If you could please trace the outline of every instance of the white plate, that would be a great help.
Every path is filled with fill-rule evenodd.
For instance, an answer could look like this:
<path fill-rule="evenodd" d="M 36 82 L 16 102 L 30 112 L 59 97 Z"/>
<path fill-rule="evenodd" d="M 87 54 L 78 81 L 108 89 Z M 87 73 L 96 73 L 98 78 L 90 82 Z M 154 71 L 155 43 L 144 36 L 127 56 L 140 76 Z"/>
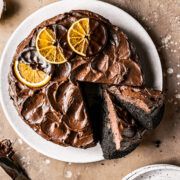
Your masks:
<path fill-rule="evenodd" d="M 132 172 L 122 179 L 123 180 L 180 180 L 180 167 L 172 165 L 164 164 L 155 164 L 157 165 L 152 165 L 143 167 L 136 170 Z"/>
<path fill-rule="evenodd" d="M 4 1 L 2 0 L 0 0 L 0 19 L 1 17 L 3 12 L 4 6 Z"/>
<path fill-rule="evenodd" d="M 34 27 L 43 21 L 47 19 L 62 13 L 67 12 L 73 9 L 84 9 L 92 11 L 98 13 L 108 19 L 114 24 L 122 28 L 126 32 L 128 33 L 131 38 L 137 46 L 140 53 L 140 57 L 144 60 L 142 64 L 148 86 L 153 87 L 157 89 L 162 89 L 162 72 L 160 60 L 156 49 L 151 39 L 147 33 L 139 23 L 132 17 L 128 14 L 122 10 L 112 5 L 103 2 L 92 0 L 66 0 L 51 4 L 38 10 L 22 22 L 12 35 L 7 44 L 2 55 L 0 70 L 0 94 L 2 106 L 6 116 L 9 122 L 20 137 L 28 144 L 41 153 L 55 159 L 70 162 L 82 163 L 93 162 L 103 160 L 102 151 L 99 144 L 95 147 L 84 150 L 70 147 L 63 147 L 55 144 L 51 142 L 47 141 L 37 134 L 28 126 L 24 122 L 18 115 L 9 97 L 8 90 L 8 79 L 7 79 L 11 61 L 14 54 L 18 45 L 31 31 Z"/>

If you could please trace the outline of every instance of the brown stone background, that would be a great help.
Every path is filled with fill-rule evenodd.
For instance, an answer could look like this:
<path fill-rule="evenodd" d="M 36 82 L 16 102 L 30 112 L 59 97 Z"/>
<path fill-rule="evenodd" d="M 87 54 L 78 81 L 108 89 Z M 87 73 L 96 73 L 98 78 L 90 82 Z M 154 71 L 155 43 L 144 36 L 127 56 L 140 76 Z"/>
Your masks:
<path fill-rule="evenodd" d="M 163 67 L 164 84 L 164 88 L 167 92 L 166 101 L 166 111 L 162 122 L 156 130 L 147 133 L 141 145 L 132 153 L 126 157 L 116 160 L 107 160 L 99 162 L 86 164 L 75 164 L 67 163 L 51 159 L 39 153 L 34 150 L 21 140 L 8 123 L 0 105 L 0 139 L 9 138 L 12 140 L 17 157 L 29 175 L 34 180 L 63 180 L 67 179 L 78 180 L 110 180 L 119 180 L 131 171 L 143 166 L 158 163 L 168 163 L 178 165 L 180 165 L 180 0 L 106 0 L 106 1 L 119 7 L 126 11 L 136 18 L 146 29 L 152 38 L 156 45 L 160 55 Z M 21 22 L 32 13 L 40 8 L 58 0 L 5 0 L 7 4 L 7 9 L 2 20 L 0 20 L 0 55 L 1 55 L 7 41 L 12 33 Z M 10 179 L 0 168 L 0 180 L 8 180 Z M 156 141 L 161 141 L 159 147 L 157 147 Z"/>

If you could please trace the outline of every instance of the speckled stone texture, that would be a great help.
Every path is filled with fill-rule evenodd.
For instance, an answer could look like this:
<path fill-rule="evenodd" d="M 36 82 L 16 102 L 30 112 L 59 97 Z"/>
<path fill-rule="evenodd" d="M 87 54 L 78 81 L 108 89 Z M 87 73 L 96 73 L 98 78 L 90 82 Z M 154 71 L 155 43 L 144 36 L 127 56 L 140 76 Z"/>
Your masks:
<path fill-rule="evenodd" d="M 120 0 L 106 0 L 106 1 L 119 7 L 126 11 L 136 18 L 146 29 L 152 38 L 156 45 L 160 55 L 163 67 L 164 83 L 164 88 L 167 92 L 166 101 L 166 110 L 163 120 L 157 129 L 152 132 L 147 133 L 141 145 L 133 152 L 124 158 L 116 160 L 109 160 L 95 163 L 85 164 L 71 164 L 50 159 L 38 153 L 21 140 L 8 123 L 0 105 L 0 139 L 6 138 L 10 138 L 14 144 L 14 148 L 18 159 L 26 170 L 31 178 L 37 180 L 46 180 L 50 179 L 57 180 L 59 179 L 64 180 L 68 179 L 77 180 L 93 180 L 100 179 L 104 180 L 113 179 L 111 180 L 121 179 L 128 173 L 135 169 L 146 165 L 158 163 L 168 163 L 178 165 L 180 165 L 180 99 L 180 17 L 180 0 Z M 40 8 L 58 0 L 6 0 L 7 4 L 7 9 L 3 19 L 0 20 L 0 57 L 7 41 L 11 34 L 22 21 L 32 13 Z M 0 168 L 0 179 L 8 180 L 10 179 Z"/>

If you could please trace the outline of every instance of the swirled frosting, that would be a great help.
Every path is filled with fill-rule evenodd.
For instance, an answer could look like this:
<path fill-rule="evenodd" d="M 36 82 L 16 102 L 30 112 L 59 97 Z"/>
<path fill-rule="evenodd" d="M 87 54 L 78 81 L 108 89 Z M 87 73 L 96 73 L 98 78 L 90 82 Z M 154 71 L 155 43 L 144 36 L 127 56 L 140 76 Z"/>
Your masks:
<path fill-rule="evenodd" d="M 20 116 L 25 122 L 39 134 L 48 140 L 61 145 L 85 148 L 93 146 L 96 144 L 91 126 L 91 122 L 78 83 L 78 81 L 114 84 L 124 84 L 128 85 L 141 86 L 143 82 L 142 72 L 139 64 L 139 60 L 133 46 L 129 41 L 125 33 L 122 32 L 119 27 L 114 26 L 106 19 L 99 15 L 92 12 L 81 10 L 71 11 L 71 12 L 59 15 L 43 22 L 34 29 L 30 34 L 18 47 L 14 56 L 9 75 L 9 93 Z M 42 27 L 47 27 L 53 30 L 56 36 L 57 42 L 61 45 L 64 56 L 69 60 L 66 63 L 58 65 L 52 65 L 45 62 L 41 59 L 36 51 L 35 44 L 35 39 L 38 32 Z M 67 42 L 67 32 L 72 23 L 81 18 L 86 18 L 90 18 L 90 27 L 95 27 L 90 29 L 91 37 L 92 41 L 90 41 L 87 53 L 88 57 L 83 57 L 76 54 L 71 50 Z M 36 69 L 40 69 L 52 76 L 50 82 L 44 86 L 39 88 L 31 88 L 21 83 L 16 77 L 13 70 L 14 62 L 17 59 L 26 63 Z M 98 35 L 97 30 L 100 34 Z"/>

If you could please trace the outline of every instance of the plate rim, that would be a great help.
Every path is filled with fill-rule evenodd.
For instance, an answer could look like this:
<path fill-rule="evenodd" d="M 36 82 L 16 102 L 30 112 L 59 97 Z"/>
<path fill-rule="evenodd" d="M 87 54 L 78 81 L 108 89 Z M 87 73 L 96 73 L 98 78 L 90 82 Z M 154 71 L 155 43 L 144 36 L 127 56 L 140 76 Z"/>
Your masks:
<path fill-rule="evenodd" d="M 87 163 L 100 161 L 105 159 L 102 157 L 95 160 L 83 161 L 70 161 L 62 160 L 49 154 L 48 154 L 41 150 L 36 147 L 33 143 L 26 139 L 24 133 L 20 132 L 14 124 L 9 115 L 8 109 L 5 104 L 2 97 L 3 97 L 3 95 L 2 88 L 1 88 L 0 89 L 0 100 L 2 107 L 3 110 L 5 114 L 6 118 L 14 130 L 26 143 L 38 152 L 39 152 L 49 157 L 54 159 L 59 160 L 66 162 L 81 163 Z M 73 3 L 76 1 L 83 2 L 87 1 L 88 3 L 88 0 L 61 0 L 63 1 L 58 1 L 53 3 L 47 4 L 49 5 L 44 6 L 31 14 L 22 21 L 14 31 L 11 35 L 7 42 L 3 51 L 2 54 L 0 62 L 0 71 L 1 71 L 5 57 L 6 52 L 11 43 L 12 39 L 13 40 L 16 33 L 21 27 L 21 26 L 32 18 L 32 16 L 34 16 L 40 12 L 47 8 L 51 8 L 51 6 L 55 6 L 57 4 L 62 4 L 65 2 L 67 3 L 68 1 Z M 130 18 L 143 30 L 146 35 L 150 42 L 151 40 L 151 45 L 155 51 L 155 52 L 160 64 L 161 75 L 160 80 L 161 78 L 161 90 L 163 85 L 162 72 L 162 67 L 159 55 L 157 51 L 156 47 L 151 38 L 147 32 L 139 22 L 132 16 L 125 11 L 120 8 L 108 3 L 97 0 L 90 0 L 93 1 L 102 5 L 109 6 L 109 8 L 114 8 L 123 13 Z M 0 81 L 0 88 L 1 86 L 1 78 Z"/>
<path fill-rule="evenodd" d="M 153 165 L 148 165 L 137 169 L 131 172 L 124 177 L 123 178 L 122 180 L 134 180 L 132 179 L 137 178 L 142 175 L 148 172 L 150 172 L 156 170 L 168 170 L 166 169 L 172 170 L 176 170 L 180 171 L 180 167 L 176 166 L 177 165 L 165 164 L 151 164 Z"/>

